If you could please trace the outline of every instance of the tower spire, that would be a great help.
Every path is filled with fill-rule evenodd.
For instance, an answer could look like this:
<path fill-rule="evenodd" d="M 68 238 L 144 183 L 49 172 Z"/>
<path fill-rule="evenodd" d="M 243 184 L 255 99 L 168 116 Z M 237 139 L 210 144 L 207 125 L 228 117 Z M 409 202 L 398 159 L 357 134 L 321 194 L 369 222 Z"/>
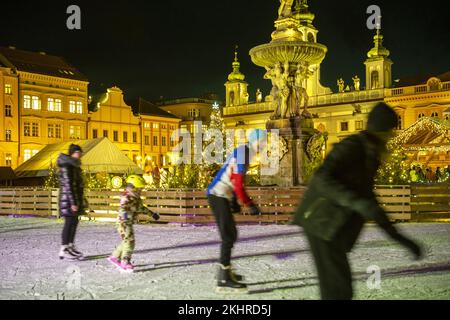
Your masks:
<path fill-rule="evenodd" d="M 232 64 L 233 71 L 232 72 L 228 77 L 228 80 L 231 81 L 236 81 L 236 80 L 240 81 L 244 81 L 245 79 L 245 75 L 240 72 L 240 63 L 238 59 L 238 45 L 236 45 L 234 54 L 235 56 L 234 61 Z"/>

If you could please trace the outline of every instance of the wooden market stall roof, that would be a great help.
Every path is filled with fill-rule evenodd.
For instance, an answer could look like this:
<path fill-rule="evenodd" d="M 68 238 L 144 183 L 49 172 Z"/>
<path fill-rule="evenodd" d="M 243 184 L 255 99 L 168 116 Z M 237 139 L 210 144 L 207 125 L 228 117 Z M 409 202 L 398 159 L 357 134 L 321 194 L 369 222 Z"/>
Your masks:
<path fill-rule="evenodd" d="M 98 138 L 100 139 L 82 140 L 74 142 L 66 142 L 49 145 L 44 148 L 38 153 L 30 159 L 18 167 L 15 172 L 18 178 L 30 178 L 45 177 L 49 175 L 49 169 L 56 166 L 57 159 L 61 153 L 67 153 L 71 143 L 75 143 L 83 149 L 82 164 L 82 169 L 92 173 L 101 173 L 105 172 L 109 173 L 122 174 L 129 173 L 142 174 L 143 172 L 136 164 L 125 155 L 122 152 L 116 145 L 106 138 Z"/>
<path fill-rule="evenodd" d="M 389 142 L 389 147 L 401 146 L 406 149 L 416 149 L 427 150 L 439 147 L 448 146 L 450 150 L 450 127 L 446 124 L 436 119 L 427 117 L 423 117 L 410 127 L 402 132 Z"/>

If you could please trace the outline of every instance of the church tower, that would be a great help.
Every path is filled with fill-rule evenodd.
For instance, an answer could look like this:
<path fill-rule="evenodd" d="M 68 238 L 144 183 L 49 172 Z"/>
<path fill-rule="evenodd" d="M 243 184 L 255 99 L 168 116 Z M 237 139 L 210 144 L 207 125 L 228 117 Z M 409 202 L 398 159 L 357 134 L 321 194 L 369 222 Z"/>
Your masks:
<path fill-rule="evenodd" d="M 386 88 L 390 88 L 392 85 L 392 68 L 393 62 L 389 59 L 390 51 L 383 47 L 383 36 L 381 33 L 380 27 L 378 27 L 376 35 L 374 37 L 374 46 L 367 54 L 368 58 L 365 62 L 366 68 L 366 89 L 369 90 Z"/>
<path fill-rule="evenodd" d="M 249 95 L 247 89 L 249 84 L 245 80 L 245 75 L 240 72 L 240 63 L 238 57 L 237 47 L 236 46 L 235 55 L 235 59 L 232 65 L 233 69 L 232 73 L 229 73 L 228 80 L 225 84 L 226 90 L 226 107 L 238 106 L 241 105 L 248 104 Z"/>

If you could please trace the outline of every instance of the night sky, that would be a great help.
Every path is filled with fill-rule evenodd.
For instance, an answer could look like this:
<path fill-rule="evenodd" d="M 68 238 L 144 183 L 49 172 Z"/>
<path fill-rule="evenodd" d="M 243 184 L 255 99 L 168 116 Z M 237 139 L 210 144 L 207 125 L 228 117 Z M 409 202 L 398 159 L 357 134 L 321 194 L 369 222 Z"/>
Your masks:
<path fill-rule="evenodd" d="M 266 95 L 269 90 L 269 82 L 262 79 L 264 70 L 252 64 L 248 52 L 253 47 L 270 41 L 270 34 L 274 29 L 273 22 L 277 16 L 279 0 L 178 0 L 80 1 L 74 0 L 42 1 L 1 1 L 0 46 L 13 45 L 21 49 L 63 56 L 89 78 L 93 92 L 115 85 L 122 87 L 128 99 L 140 96 L 154 101 L 162 96 L 166 98 L 195 97 L 212 91 L 223 97 L 225 81 L 231 70 L 234 46 L 239 44 L 241 70 L 247 77 L 251 99 L 259 86 Z M 329 51 L 322 67 L 322 82 L 336 91 L 336 79 L 342 77 L 349 83 L 353 75 L 357 74 L 364 80 L 364 62 L 367 52 L 372 46 L 374 32 L 367 29 L 366 24 L 367 17 L 366 8 L 373 3 L 379 5 L 383 11 L 383 33 L 385 37 L 385 45 L 391 52 L 391 58 L 394 62 L 394 78 L 415 75 L 450 71 L 450 43 L 447 0 L 416 2 L 404 0 L 309 0 L 310 8 L 316 15 L 315 25 L 319 30 L 319 42 L 326 45 Z M 72 4 L 80 5 L 82 12 L 82 31 L 69 31 L 66 27 L 66 8 Z"/>

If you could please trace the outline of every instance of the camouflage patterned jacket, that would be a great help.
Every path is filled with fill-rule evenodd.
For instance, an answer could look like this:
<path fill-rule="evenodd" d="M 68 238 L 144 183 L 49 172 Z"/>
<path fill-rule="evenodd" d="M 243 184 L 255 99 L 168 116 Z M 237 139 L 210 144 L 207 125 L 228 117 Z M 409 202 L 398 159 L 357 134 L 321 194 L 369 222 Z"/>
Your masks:
<path fill-rule="evenodd" d="M 122 193 L 120 201 L 119 217 L 118 218 L 119 222 L 126 222 L 133 223 L 137 220 L 138 214 L 145 214 L 149 211 L 144 205 L 142 200 L 139 195 L 138 195 L 132 191 L 127 189 Z"/>

